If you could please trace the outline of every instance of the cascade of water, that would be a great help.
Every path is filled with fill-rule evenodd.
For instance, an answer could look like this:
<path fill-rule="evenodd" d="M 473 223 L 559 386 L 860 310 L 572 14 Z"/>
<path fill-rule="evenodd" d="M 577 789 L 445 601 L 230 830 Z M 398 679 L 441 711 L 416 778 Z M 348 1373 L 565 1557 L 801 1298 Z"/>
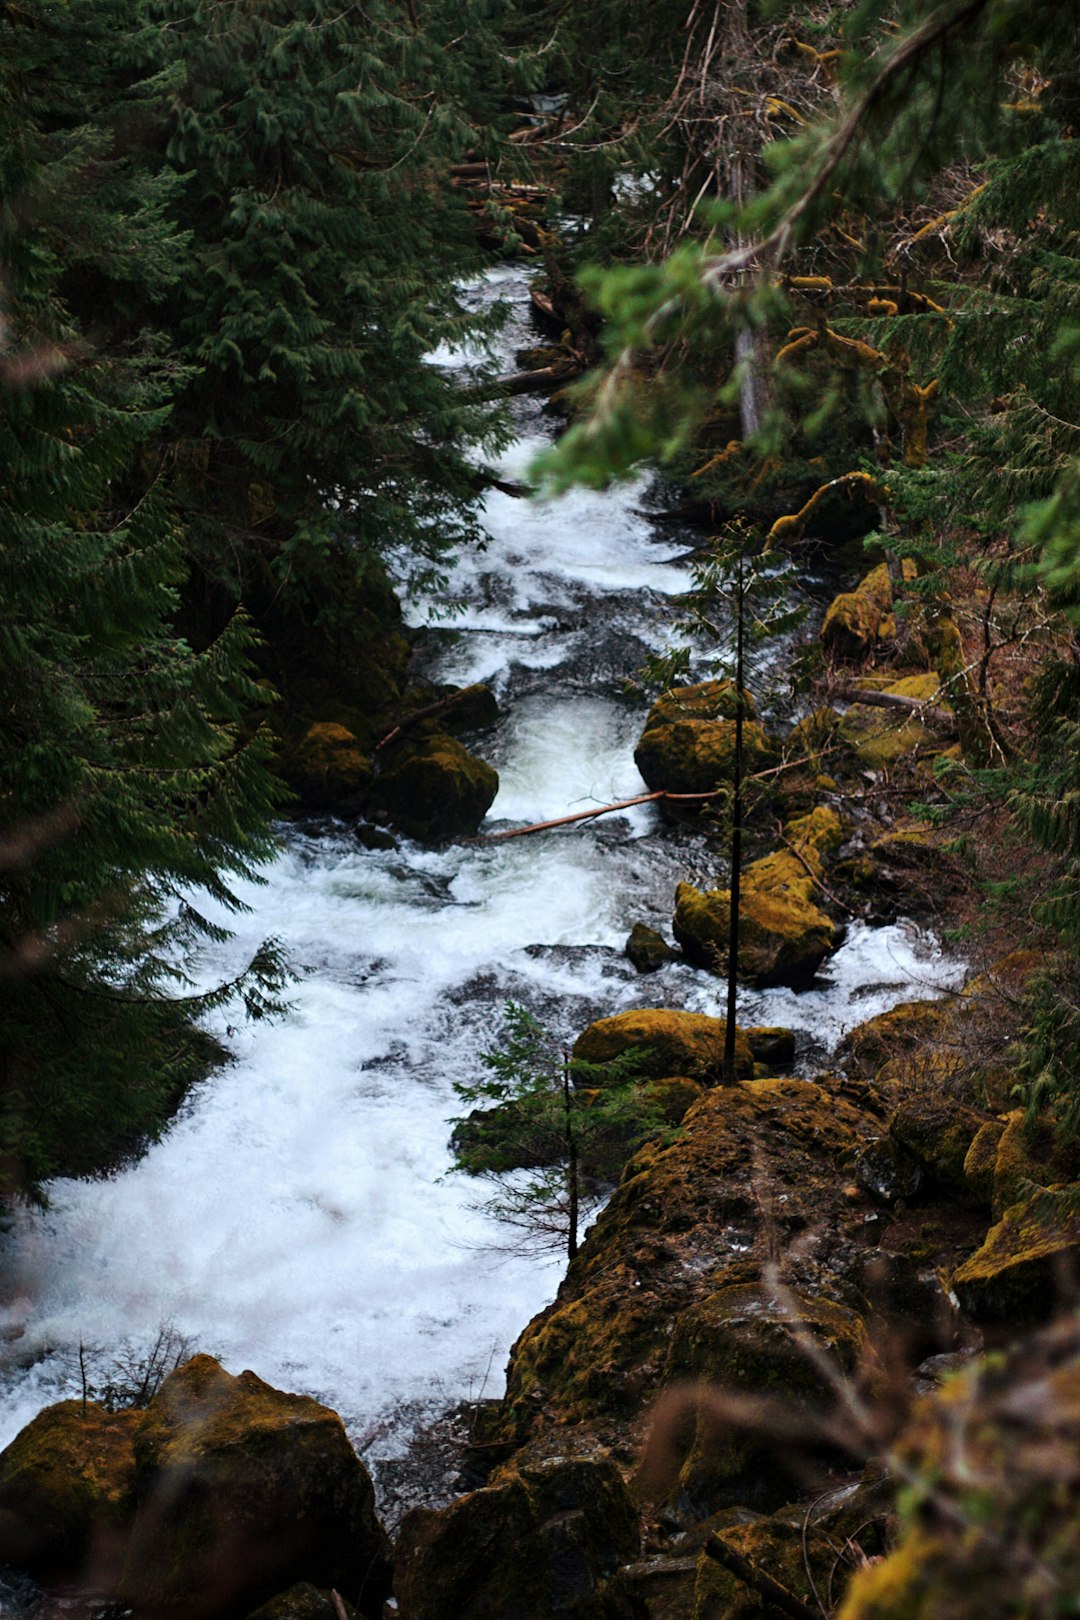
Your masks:
<path fill-rule="evenodd" d="M 717 1011 L 717 983 L 679 963 L 640 981 L 620 953 L 631 920 L 665 921 L 680 868 L 677 841 L 664 836 L 652 805 L 614 819 L 534 840 L 365 851 L 345 826 L 284 832 L 282 852 L 229 942 L 208 952 L 200 970 L 208 983 L 237 970 L 261 937 L 279 935 L 298 976 L 286 1021 L 229 1032 L 234 1061 L 191 1097 L 165 1138 L 137 1163 L 102 1181 L 54 1183 L 49 1213 L 20 1213 L 3 1241 L 7 1281 L 0 1321 L 6 1358 L 2 1445 L 45 1403 L 74 1388 L 78 1345 L 137 1353 L 168 1320 L 199 1349 L 333 1404 L 370 1460 L 394 1454 L 419 1418 L 464 1398 L 498 1394 L 509 1343 L 558 1286 L 561 1257 L 502 1253 L 500 1232 L 476 1207 L 468 1179 L 447 1174 L 454 1080 L 475 1075 L 479 1053 L 498 1042 L 502 1002 L 522 999 L 568 1036 L 597 1014 L 644 1003 Z M 539 507 L 493 492 L 487 503 L 488 549 L 457 564 L 450 589 L 467 603 L 453 634 L 431 632 L 427 673 L 442 681 L 491 680 L 505 701 L 506 717 L 483 746 L 502 776 L 491 819 L 534 820 L 643 791 L 631 754 L 642 714 L 620 694 L 621 683 L 663 639 L 665 599 L 689 583 L 681 546 L 660 540 L 640 509 L 644 490 L 631 484 L 611 493 L 577 492 Z M 789 1023 L 830 1048 L 845 1024 L 955 982 L 959 969 L 914 929 L 857 927 L 818 988 L 802 996 L 777 990 L 746 999 L 751 1021 Z M 528 293 L 522 272 L 512 267 L 483 277 L 473 295 L 515 300 L 506 346 L 522 341 Z M 519 476 L 547 428 L 537 406 L 527 401 L 505 471 Z M 467 365 L 470 357 L 444 351 L 434 363 Z M 435 604 L 418 603 L 413 622 L 426 623 Z"/>

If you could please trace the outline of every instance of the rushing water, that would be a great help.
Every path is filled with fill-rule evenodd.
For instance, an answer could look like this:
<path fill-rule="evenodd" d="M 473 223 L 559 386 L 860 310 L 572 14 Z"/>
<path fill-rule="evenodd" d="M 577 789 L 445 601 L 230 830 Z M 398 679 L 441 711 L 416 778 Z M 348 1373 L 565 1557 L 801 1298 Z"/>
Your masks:
<path fill-rule="evenodd" d="M 457 1110 L 453 1081 L 476 1076 L 478 1054 L 499 1041 L 502 1003 L 522 1000 L 568 1037 L 592 1017 L 637 1004 L 719 1011 L 719 982 L 678 963 L 640 980 L 621 953 L 631 921 L 667 922 L 675 882 L 703 859 L 696 845 L 644 806 L 594 824 L 501 843 L 367 851 L 344 824 L 286 830 L 281 853 L 228 944 L 209 950 L 199 970 L 207 982 L 236 971 L 262 937 L 279 936 L 298 977 L 286 1020 L 229 1032 L 234 1061 L 193 1095 L 164 1140 L 134 1165 L 100 1182 L 57 1181 L 48 1214 L 20 1213 L 5 1238 L 6 1283 L 0 1325 L 6 1356 L 2 1445 L 46 1402 L 75 1389 L 80 1342 L 93 1370 L 118 1352 L 138 1357 L 166 1322 L 193 1344 L 278 1385 L 315 1394 L 341 1412 L 358 1447 L 376 1464 L 400 1452 L 417 1423 L 460 1400 L 499 1393 L 509 1343 L 554 1292 L 562 1270 L 559 1256 L 508 1254 L 465 1177 L 449 1175 L 448 1120 Z M 576 492 L 541 507 L 494 492 L 487 503 L 488 548 L 458 564 L 450 590 L 466 604 L 452 631 L 434 627 L 423 637 L 426 674 L 443 681 L 490 680 L 504 704 L 504 719 L 480 744 L 502 777 L 490 823 L 539 820 L 643 791 L 631 754 L 643 715 L 621 684 L 664 639 L 670 598 L 688 585 L 684 542 L 661 537 L 642 511 L 645 487 L 631 484 L 613 493 Z M 912 925 L 873 930 L 857 924 L 812 991 L 746 994 L 740 1014 L 748 1022 L 785 1023 L 801 1031 L 804 1065 L 828 1053 L 846 1027 L 903 999 L 934 993 L 955 984 L 960 969 Z M 515 301 L 505 346 L 528 341 L 524 275 L 514 268 L 486 276 L 474 296 Z M 538 405 L 519 406 L 521 434 L 501 469 L 516 478 L 550 432 Z M 418 625 L 434 618 L 430 602 L 413 610 Z M 461 365 L 469 359 L 445 353 L 435 363 Z"/>

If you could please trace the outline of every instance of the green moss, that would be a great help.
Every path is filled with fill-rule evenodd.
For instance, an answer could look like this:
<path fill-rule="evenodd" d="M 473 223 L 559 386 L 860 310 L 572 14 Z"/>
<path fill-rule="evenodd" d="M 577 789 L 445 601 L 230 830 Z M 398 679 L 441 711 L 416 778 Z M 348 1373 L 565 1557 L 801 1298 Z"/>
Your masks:
<path fill-rule="evenodd" d="M 997 1118 L 986 1122 L 975 1135 L 968 1150 L 963 1167 L 964 1176 L 978 1202 L 990 1209 L 994 1196 L 995 1169 L 998 1146 L 1005 1129 L 1004 1123 Z"/>
<path fill-rule="evenodd" d="M 889 1125 L 890 1134 L 924 1169 L 933 1181 L 955 1193 L 964 1194 L 970 1191 L 965 1169 L 967 1155 L 976 1136 L 985 1122 L 985 1116 L 948 1096 L 931 1091 L 920 1091 L 902 1100 Z"/>
<path fill-rule="evenodd" d="M 283 760 L 282 770 L 286 780 L 296 795 L 299 809 L 306 812 L 326 811 L 347 815 L 360 814 L 374 774 L 370 758 L 361 751 L 355 735 L 340 724 L 322 722 L 309 727 L 296 749 Z"/>
<path fill-rule="evenodd" d="M 573 1057 L 590 1063 L 604 1064 L 634 1048 L 648 1052 L 643 1073 L 650 1078 L 661 1079 L 680 1074 L 707 1083 L 721 1079 L 726 1027 L 724 1020 L 671 1009 L 635 1009 L 593 1022 L 578 1038 L 573 1047 Z M 750 1075 L 754 1061 L 744 1032 L 736 1032 L 736 1071 L 741 1078 Z"/>
<path fill-rule="evenodd" d="M 896 627 L 893 615 L 893 593 L 887 564 L 881 563 L 863 578 L 853 591 L 839 594 L 827 609 L 821 632 L 822 643 L 829 652 L 842 659 L 863 657 L 872 651 L 877 641 L 894 635 Z"/>
<path fill-rule="evenodd" d="M 373 796 L 405 832 L 417 838 L 467 836 L 475 832 L 498 792 L 498 773 L 482 759 L 468 752 L 456 738 L 440 733 L 396 746 L 393 759 L 374 785 Z"/>
<path fill-rule="evenodd" d="M 1067 1211 L 1055 1219 L 1051 1200 L 1044 1194 L 1009 1208 L 988 1233 L 983 1245 L 958 1268 L 953 1277 L 953 1288 L 963 1308 L 976 1320 L 1006 1321 L 1014 1326 L 1046 1320 L 1058 1302 L 1058 1276 L 1063 1267 L 1074 1266 L 1080 1253 L 1080 1221 Z"/>
<path fill-rule="evenodd" d="M 917 1051 L 938 1032 L 950 1006 L 949 1001 L 939 999 L 897 1003 L 895 1007 L 856 1026 L 846 1034 L 839 1049 L 841 1057 L 861 1075 L 868 1078 L 876 1075 L 889 1060 L 900 1060 Z"/>
<path fill-rule="evenodd" d="M 829 808 L 819 807 L 786 825 L 784 832 L 790 848 L 785 847 L 747 866 L 742 875 L 740 914 L 739 975 L 760 986 L 783 984 L 805 985 L 842 938 L 842 931 L 818 906 L 824 854 L 842 842 L 843 830 L 839 817 Z M 699 891 L 687 882 L 678 885 L 672 929 L 690 960 L 721 975 L 726 972 L 730 908 L 730 890 Z"/>
<path fill-rule="evenodd" d="M 735 689 L 731 682 L 711 681 L 666 692 L 651 709 L 634 757 L 647 786 L 676 793 L 708 793 L 731 779 L 735 733 Z M 745 769 L 758 769 L 771 756 L 771 746 L 757 721 L 746 720 L 743 731 Z M 744 700 L 753 709 L 748 695 Z"/>

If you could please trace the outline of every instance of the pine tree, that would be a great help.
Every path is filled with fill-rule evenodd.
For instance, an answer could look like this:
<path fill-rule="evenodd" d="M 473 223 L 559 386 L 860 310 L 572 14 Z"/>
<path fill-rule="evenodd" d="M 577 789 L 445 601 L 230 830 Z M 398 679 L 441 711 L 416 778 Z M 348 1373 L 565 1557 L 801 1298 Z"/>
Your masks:
<path fill-rule="evenodd" d="M 251 876 L 268 853 L 267 819 L 272 797 L 265 728 L 249 720 L 260 694 L 249 672 L 253 632 L 235 615 L 212 644 L 196 653 L 171 628 L 184 571 L 184 535 L 168 493 L 161 443 L 180 370 L 150 331 L 123 323 L 122 308 L 154 301 L 169 285 L 182 244 L 166 220 L 174 183 L 119 150 L 105 121 L 91 122 L 91 67 L 112 55 L 116 14 L 103 6 L 8 10 L 0 20 L 0 191 L 4 198 L 0 372 L 0 660 L 4 673 L 0 731 L 0 975 L 4 983 L 0 1032 L 0 1197 L 35 1195 L 51 1173 L 94 1171 L 160 1128 L 170 1109 L 219 1052 L 198 1014 L 236 993 L 258 1014 L 272 1005 L 281 972 L 272 946 L 234 983 L 208 995 L 194 994 L 182 968 L 185 947 L 220 930 L 194 908 L 200 891 L 229 908 L 232 876 Z M 80 302 L 95 311 L 95 322 L 74 313 Z"/>

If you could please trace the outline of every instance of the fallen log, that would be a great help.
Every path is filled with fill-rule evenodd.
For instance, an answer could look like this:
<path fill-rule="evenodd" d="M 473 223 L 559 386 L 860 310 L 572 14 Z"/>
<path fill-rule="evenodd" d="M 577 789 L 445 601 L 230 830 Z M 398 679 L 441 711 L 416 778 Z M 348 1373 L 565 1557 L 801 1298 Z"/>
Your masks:
<path fill-rule="evenodd" d="M 717 796 L 725 790 L 719 789 L 703 793 L 675 793 L 665 790 L 658 790 L 593 808 L 502 832 L 478 836 L 468 842 L 488 842 L 501 841 L 588 820 L 650 802 L 662 800 L 704 802 Z"/>
<path fill-rule="evenodd" d="M 956 717 L 952 712 L 922 700 L 896 693 L 870 690 L 854 687 L 841 687 L 836 696 L 850 703 L 887 709 L 918 719 L 932 728 L 956 736 L 958 731 Z"/>
<path fill-rule="evenodd" d="M 470 385 L 459 390 L 460 396 L 468 398 L 485 398 L 501 395 L 518 395 L 533 392 L 539 393 L 552 391 L 580 375 L 584 368 L 571 360 L 531 370 L 527 370 L 491 379 L 483 383 Z"/>
<path fill-rule="evenodd" d="M 372 753 L 377 753 L 397 739 L 403 732 L 422 719 L 429 718 L 453 708 L 464 698 L 475 693 L 477 684 L 473 684 L 425 705 L 404 716 L 392 729 L 376 742 Z"/>

